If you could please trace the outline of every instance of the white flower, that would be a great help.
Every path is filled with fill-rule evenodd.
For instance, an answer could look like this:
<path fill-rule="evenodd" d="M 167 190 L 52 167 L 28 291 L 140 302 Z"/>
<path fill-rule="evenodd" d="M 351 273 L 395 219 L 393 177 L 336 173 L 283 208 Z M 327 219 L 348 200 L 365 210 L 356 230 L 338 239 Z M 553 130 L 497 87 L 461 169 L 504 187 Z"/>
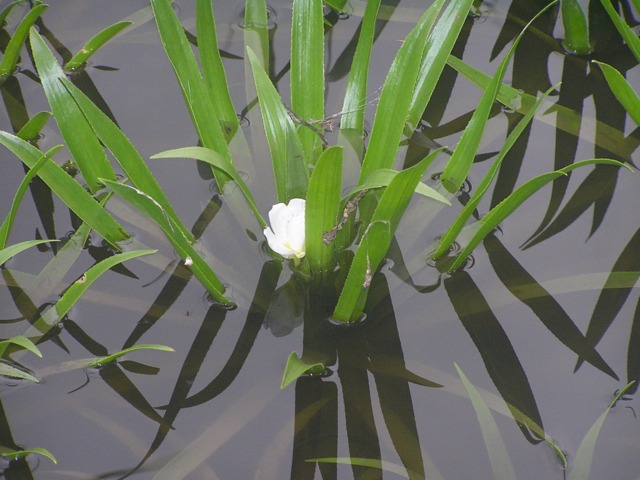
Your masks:
<path fill-rule="evenodd" d="M 275 252 L 288 259 L 295 258 L 299 259 L 305 256 L 305 199 L 294 198 L 288 204 L 280 203 L 273 206 L 269 213 L 269 218 L 271 226 L 264 229 L 264 234 L 267 240 L 269 247 Z"/>

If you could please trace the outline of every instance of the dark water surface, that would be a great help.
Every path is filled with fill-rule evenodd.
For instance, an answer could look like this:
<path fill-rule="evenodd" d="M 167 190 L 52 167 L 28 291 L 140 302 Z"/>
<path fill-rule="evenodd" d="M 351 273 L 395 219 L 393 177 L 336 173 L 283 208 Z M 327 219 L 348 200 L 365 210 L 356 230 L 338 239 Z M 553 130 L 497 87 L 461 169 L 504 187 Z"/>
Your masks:
<path fill-rule="evenodd" d="M 426 229 L 434 205 L 416 199 L 396 237 L 413 284 L 407 280 L 397 251 L 373 280 L 370 312 L 365 322 L 353 328 L 337 328 L 321 318 L 327 302 L 312 296 L 264 252 L 261 229 L 250 220 L 236 218 L 226 202 L 240 192 L 217 196 L 211 179 L 202 178 L 194 162 L 186 160 L 155 160 L 148 163 L 188 227 L 203 215 L 214 215 L 199 241 L 239 307 L 228 312 L 208 303 L 203 287 L 174 263 L 178 258 L 156 227 L 114 199 L 109 205 L 139 240 L 160 252 L 150 260 L 124 264 L 137 278 L 117 272 L 107 272 L 74 307 L 55 336 L 40 343 L 43 359 L 25 353 L 15 358 L 43 381 L 38 385 L 6 379 L 0 381 L 0 446 L 10 448 L 47 448 L 59 464 L 31 454 L 26 461 L 0 461 L 6 479 L 91 479 L 106 478 L 209 479 L 418 478 L 454 480 L 495 478 L 474 408 L 453 364 L 457 364 L 490 407 L 518 480 L 563 479 L 571 472 L 581 441 L 621 387 L 640 376 L 639 344 L 638 293 L 634 278 L 603 290 L 610 271 L 640 271 L 639 194 L 637 173 L 606 167 L 587 167 L 572 174 L 561 202 L 559 232 L 528 248 L 521 248 L 539 226 L 552 200 L 549 186 L 529 201 L 474 253 L 473 265 L 454 275 L 440 274 L 423 254 L 455 217 L 459 204 L 436 215 Z M 479 206 L 482 215 L 516 183 L 575 160 L 604 156 L 637 163 L 638 132 L 608 91 L 599 71 L 584 59 L 565 55 L 554 41 L 563 35 L 560 21 L 542 20 L 537 35 L 525 36 L 506 81 L 534 95 L 563 78 L 563 92 L 551 98 L 584 114 L 579 138 L 555 126 L 568 121 L 552 111 L 538 116 L 518 153 L 506 158 L 496 189 Z M 168 149 L 196 145 L 198 140 L 150 15 L 149 20 L 122 34 L 96 55 L 79 83 L 98 92 L 143 158 Z M 640 423 L 635 386 L 606 417 L 593 455 L 590 479 L 629 480 L 640 478 Z M 425 136 L 445 145 L 455 145 L 465 119 L 479 101 L 479 90 L 447 70 L 444 77 L 456 83 L 439 89 L 424 117 L 423 137 L 415 136 L 401 152 L 399 161 L 409 165 L 432 148 Z M 42 24 L 72 53 L 99 30 L 148 6 L 146 0 L 52 2 Z M 521 27 L 517 17 L 538 2 L 498 1 L 481 5 L 466 26 L 455 54 L 492 75 L 505 48 L 497 47 L 498 60 L 491 61 L 491 51 L 502 33 Z M 24 299 L 7 286 L 10 277 L 23 286 L 49 262 L 53 252 L 32 250 L 8 262 L 0 286 L 1 338 L 24 333 Z M 374 48 L 369 85 L 371 115 L 393 55 L 423 9 L 422 1 L 402 2 L 384 23 Z M 243 39 L 241 2 L 214 1 L 220 46 L 228 55 L 225 65 L 238 112 L 247 104 L 243 60 Z M 328 35 L 327 114 L 340 112 L 349 62 L 349 44 L 360 22 L 364 3 L 355 1 L 352 15 L 340 19 Z M 256 166 L 237 158 L 264 216 L 275 201 L 268 153 L 255 108 L 245 129 L 253 143 Z M 586 362 L 574 371 L 579 356 L 549 331 L 569 318 L 581 332 L 609 315 L 612 319 L 596 349 L 619 380 Z M 28 193 L 20 209 L 9 244 L 40 237 L 61 238 L 74 229 L 67 210 L 56 200 L 51 225 L 43 225 L 37 204 Z M 39 84 L 19 73 L 16 85 L 6 83 L 0 128 L 10 132 L 19 109 L 6 100 L 20 90 L 29 115 L 48 108 Z M 334 359 L 326 376 L 302 378 L 282 391 L 279 386 L 288 354 L 303 351 Z M 287 1 L 272 3 L 273 72 L 287 70 L 291 8 Z M 36 308 L 50 302 L 96 261 L 92 256 L 108 253 L 95 236 L 57 288 L 27 292 Z M 117 364 L 97 369 L 66 369 L 66 362 L 101 355 L 143 342 L 173 346 L 175 353 L 136 352 Z M 24 171 L 19 161 L 3 148 L 0 213 L 4 217 Z M 485 154 L 498 151 L 517 114 L 497 107 L 480 151 Z M 335 456 L 382 459 L 384 468 L 319 465 L 307 459 Z M 601 57 L 623 69 L 635 64 L 624 46 L 611 39 L 611 46 L 600 43 Z M 568 456 L 569 469 L 565 472 L 552 449 L 525 425 L 528 421 L 538 423 Z M 186 30 L 195 32 L 194 1 L 184 0 L 175 3 Z M 51 119 L 38 146 L 44 151 L 63 141 Z M 477 164 L 468 181 L 477 186 L 492 159 Z M 287 104 L 288 73 L 277 84 Z M 637 66 L 626 77 L 640 88 Z M 26 54 L 20 68 L 34 70 Z M 530 418 L 513 420 L 515 408 Z M 596 119 L 611 126 L 595 130 Z M 62 150 L 55 161 L 67 160 Z"/>

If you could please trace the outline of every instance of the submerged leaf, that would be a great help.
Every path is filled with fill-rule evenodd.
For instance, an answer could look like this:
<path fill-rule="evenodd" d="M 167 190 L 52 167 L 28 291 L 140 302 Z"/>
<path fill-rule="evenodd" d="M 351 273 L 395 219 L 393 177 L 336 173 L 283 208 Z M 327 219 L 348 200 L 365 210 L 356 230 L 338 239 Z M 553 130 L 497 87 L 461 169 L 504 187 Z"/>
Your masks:
<path fill-rule="evenodd" d="M 454 364 L 456 369 L 473 405 L 478 421 L 480 425 L 485 446 L 489 456 L 494 480 L 513 480 L 517 478 L 503 439 L 489 408 L 479 393 L 457 364 Z"/>
<path fill-rule="evenodd" d="M 580 444 L 576 453 L 573 467 L 569 470 L 568 480 L 585 480 L 589 478 L 596 443 L 601 429 L 610 411 L 624 394 L 635 382 L 631 382 L 618 391 L 615 397 L 606 409 L 591 427 Z"/>

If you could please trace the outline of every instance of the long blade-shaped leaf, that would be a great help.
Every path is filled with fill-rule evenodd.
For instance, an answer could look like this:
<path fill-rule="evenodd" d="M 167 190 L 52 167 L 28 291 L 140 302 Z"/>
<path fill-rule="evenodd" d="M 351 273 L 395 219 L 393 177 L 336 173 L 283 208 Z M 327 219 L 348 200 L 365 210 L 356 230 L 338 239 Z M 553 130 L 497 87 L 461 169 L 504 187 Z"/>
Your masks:
<path fill-rule="evenodd" d="M 369 226 L 357 250 L 337 305 L 334 312 L 334 317 L 341 321 L 354 321 L 361 316 L 372 277 L 387 253 L 393 236 L 401 219 L 424 172 L 433 161 L 442 149 L 437 149 L 414 166 L 396 174 L 383 193 L 373 215 Z"/>
<path fill-rule="evenodd" d="M 35 22 L 44 12 L 49 6 L 44 4 L 40 4 L 33 7 L 24 17 L 14 32 L 7 45 L 5 46 L 2 60 L 0 62 L 0 83 L 2 83 L 3 78 L 13 73 L 16 67 L 20 53 L 31 28 Z"/>
<path fill-rule="evenodd" d="M 578 0 L 562 0 L 561 5 L 562 17 L 565 33 L 563 44 L 565 48 L 574 53 L 580 55 L 585 55 L 591 52 L 587 22 L 581 6 Z"/>
<path fill-rule="evenodd" d="M 538 108 L 547 97 L 558 85 L 554 85 L 538 99 L 534 105 L 529 109 L 527 113 L 519 122 L 509 135 L 502 146 L 496 159 L 474 192 L 471 198 L 466 204 L 440 240 L 440 245 L 432 257 L 437 259 L 447 252 L 464 226 L 471 217 L 497 174 L 502 161 L 530 122 Z"/>
<path fill-rule="evenodd" d="M 632 118 L 636 124 L 640 126 L 640 98 L 633 87 L 629 83 L 620 72 L 613 67 L 605 63 L 593 60 L 593 63 L 597 64 L 601 69 L 610 88 L 619 102 L 620 102 L 627 112 Z"/>
<path fill-rule="evenodd" d="M 474 112 L 442 174 L 441 179 L 443 186 L 450 192 L 457 192 L 469 173 L 479 146 L 492 106 L 500 87 L 509 62 L 520 40 L 528 28 L 536 19 L 556 2 L 554 1 L 538 13 L 522 30 L 501 62 L 489 85 L 483 94 Z"/>
<path fill-rule="evenodd" d="M 340 129 L 352 129 L 357 131 L 360 136 L 364 134 L 364 123 L 367 89 L 367 79 L 378 11 L 382 0 L 369 0 L 366 5 L 364 16 L 360 28 L 360 33 L 348 78 L 343 105 Z"/>
<path fill-rule="evenodd" d="M 305 155 L 296 128 L 283 103 L 277 91 L 252 50 L 247 47 L 247 53 L 252 70 L 265 130 L 270 149 L 278 202 L 287 203 L 293 198 L 305 198 L 309 174 L 308 167 L 305 162 Z"/>
<path fill-rule="evenodd" d="M 471 401 L 477 416 L 480 425 L 485 446 L 489 455 L 491 465 L 493 472 L 493 478 L 497 480 L 513 480 L 517 478 L 512 464 L 507 451 L 506 446 L 488 406 L 479 393 L 457 364 L 454 365 Z"/>
<path fill-rule="evenodd" d="M 0 227 L 0 250 L 5 247 L 17 213 L 18 208 L 27 189 L 31 181 L 36 175 L 38 171 L 46 162 L 49 156 L 54 153 L 49 152 L 41 157 L 36 163 L 27 173 L 19 185 L 13 200 L 8 214 Z"/>
<path fill-rule="evenodd" d="M 640 63 L 640 40 L 635 32 L 617 13 L 610 0 L 601 0 L 601 3 L 614 24 L 616 28 L 635 57 Z"/>
<path fill-rule="evenodd" d="M 77 69 L 83 66 L 88 60 L 92 56 L 105 44 L 123 30 L 133 23 L 129 21 L 121 21 L 107 27 L 94 36 L 65 64 L 64 69 L 70 71 Z"/>
<path fill-rule="evenodd" d="M 234 108 L 229 91 L 227 79 L 219 51 L 212 1 L 208 0 L 196 0 L 196 25 L 199 57 L 202 65 L 202 75 L 210 95 L 215 95 L 216 101 L 212 103 L 217 110 L 216 116 L 220 118 L 224 126 L 229 128 L 229 136 L 234 135 L 239 126 L 239 120 Z"/>
<path fill-rule="evenodd" d="M 473 4 L 473 0 L 462 0 L 451 2 L 434 27 L 427 40 L 427 45 L 423 56 L 418 75 L 416 87 L 412 98 L 407 121 L 411 129 L 416 127 L 433 93 L 449 56 L 464 24 L 468 17 L 469 10 Z M 442 3 L 436 8 L 440 10 Z"/>
<path fill-rule="evenodd" d="M 422 57 L 428 33 L 434 22 L 437 12 L 434 8 L 429 8 L 422 16 L 417 24 L 404 41 L 393 62 L 382 89 L 379 103 L 375 116 L 367 151 L 363 163 L 358 183 L 363 183 L 372 172 L 380 168 L 391 168 L 394 162 L 406 120 L 420 64 L 415 60 Z"/>
<path fill-rule="evenodd" d="M 38 330 L 38 335 L 44 334 L 61 320 L 71 309 L 86 291 L 100 276 L 113 267 L 125 261 L 144 255 L 155 253 L 157 250 L 133 250 L 135 251 L 120 253 L 109 257 L 96 264 L 89 269 L 77 280 L 72 284 L 54 305 L 45 311 L 42 315 L 28 331 L 24 335 L 29 337 L 34 336 L 34 330 Z"/>
<path fill-rule="evenodd" d="M 112 120 L 99 109 L 93 102 L 68 80 L 64 79 L 62 81 L 70 96 L 70 100 L 75 101 L 80 108 L 100 140 L 112 154 L 134 186 L 156 200 L 162 207 L 166 213 L 182 231 L 187 238 L 193 240 L 193 236 L 180 220 L 167 197 L 142 158 L 130 141 Z"/>
<path fill-rule="evenodd" d="M 324 240 L 325 233 L 331 230 L 336 224 L 340 202 L 342 171 L 342 147 L 331 147 L 323 152 L 316 165 L 310 180 L 306 198 L 305 215 L 305 228 L 306 256 L 312 271 L 330 271 L 334 264 L 334 251 L 332 243 L 326 244 Z"/>
<path fill-rule="evenodd" d="M 99 178 L 115 180 L 116 176 L 98 140 L 77 105 L 69 102 L 67 91 L 60 81 L 65 75 L 63 71 L 39 34 L 32 28 L 31 33 L 31 47 L 40 79 L 48 101 L 66 145 L 79 168 L 92 193 L 96 193 L 101 187 Z"/>
<path fill-rule="evenodd" d="M 43 357 L 40 351 L 37 347 L 31 340 L 23 336 L 19 335 L 8 339 L 9 340 L 0 341 L 0 358 L 4 357 L 4 353 L 9 346 L 13 344 L 21 347 L 31 352 L 41 358 Z"/>
<path fill-rule="evenodd" d="M 38 175 L 65 204 L 79 217 L 113 246 L 120 249 L 119 244 L 130 237 L 124 229 L 95 199 L 54 162 L 48 159 L 38 171 Z M 33 168 L 44 154 L 27 142 L 8 133 L 0 131 L 0 143 L 9 149 L 29 167 Z"/>
<path fill-rule="evenodd" d="M 214 104 L 213 92 L 209 93 L 202 77 L 192 49 L 187 39 L 183 29 L 173 9 L 169 0 L 151 0 L 151 3 L 162 43 L 171 63 L 181 88 L 186 105 L 190 113 L 197 132 L 204 146 L 213 150 L 226 157 L 231 161 L 231 157 L 225 136 L 221 124 L 221 120 L 217 115 L 219 110 Z M 221 191 L 223 191 L 223 185 L 229 178 L 219 171 L 216 180 Z"/>
<path fill-rule="evenodd" d="M 574 465 L 569 472 L 568 480 L 585 480 L 589 478 L 595 447 L 600 431 L 610 411 L 624 394 L 635 382 L 631 382 L 621 389 L 613 400 L 592 426 L 581 442 L 576 453 Z"/>
<path fill-rule="evenodd" d="M 183 148 L 165 151 L 152 156 L 151 159 L 170 158 L 190 158 L 199 160 L 207 163 L 217 169 L 222 171 L 238 184 L 258 222 L 263 229 L 268 226 L 261 215 L 251 192 L 248 186 L 233 164 L 232 164 L 225 158 L 212 150 L 202 147 L 186 147 Z"/>
<path fill-rule="evenodd" d="M 32 247 L 37 245 L 54 241 L 58 240 L 46 240 L 33 240 L 21 242 L 17 244 L 4 248 L 0 249 L 0 266 L 4 264 L 8 260 L 19 253 Z"/>
<path fill-rule="evenodd" d="M 214 297 L 218 301 L 227 306 L 234 304 L 224 297 L 225 288 L 208 264 L 195 249 L 190 241 L 177 229 L 175 225 L 156 201 L 143 192 L 127 185 L 105 180 L 105 184 L 117 194 L 157 223 L 185 263 L 191 263 L 190 267 L 196 276 L 205 287 Z"/>
<path fill-rule="evenodd" d="M 495 207 L 480 220 L 480 226 L 472 238 L 452 264 L 449 271 L 455 270 L 461 266 L 476 246 L 502 221 L 532 195 L 549 182 L 559 177 L 567 174 L 574 169 L 583 166 L 597 164 L 605 164 L 619 166 L 626 166 L 618 161 L 607 159 L 592 159 L 578 162 L 559 170 L 540 175 L 530 180 L 518 188 L 508 197 Z"/>
<path fill-rule="evenodd" d="M 300 118 L 307 123 L 324 119 L 324 25 L 322 0 L 294 0 L 291 39 L 291 84 L 291 109 Z M 301 142 L 308 159 L 314 164 L 320 153 L 322 144 L 319 134 L 306 126 L 302 126 L 299 132 Z"/>

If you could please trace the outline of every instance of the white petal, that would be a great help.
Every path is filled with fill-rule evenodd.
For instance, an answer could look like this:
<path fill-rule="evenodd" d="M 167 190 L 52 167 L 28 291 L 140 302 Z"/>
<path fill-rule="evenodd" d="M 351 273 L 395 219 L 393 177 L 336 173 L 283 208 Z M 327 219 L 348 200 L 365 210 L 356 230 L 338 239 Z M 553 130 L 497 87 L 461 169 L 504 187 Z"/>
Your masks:
<path fill-rule="evenodd" d="M 304 257 L 305 253 L 305 200 L 296 198 L 290 200 L 289 204 L 280 203 L 273 206 L 269 213 L 269 219 L 272 227 L 264 230 L 264 234 L 271 249 L 286 258 L 291 258 L 295 257 L 300 258 Z"/>
<path fill-rule="evenodd" d="M 300 258 L 304 257 L 305 253 L 305 225 L 304 216 L 300 217 L 296 217 L 291 220 L 288 225 L 287 236 L 288 243 L 291 249 L 295 252 L 297 257 Z"/>
<path fill-rule="evenodd" d="M 267 240 L 269 247 L 275 252 L 281 255 L 286 258 L 291 258 L 295 256 L 295 252 L 291 249 L 286 246 L 284 240 L 278 236 L 274 234 L 270 228 L 265 228 L 263 232 Z"/>

